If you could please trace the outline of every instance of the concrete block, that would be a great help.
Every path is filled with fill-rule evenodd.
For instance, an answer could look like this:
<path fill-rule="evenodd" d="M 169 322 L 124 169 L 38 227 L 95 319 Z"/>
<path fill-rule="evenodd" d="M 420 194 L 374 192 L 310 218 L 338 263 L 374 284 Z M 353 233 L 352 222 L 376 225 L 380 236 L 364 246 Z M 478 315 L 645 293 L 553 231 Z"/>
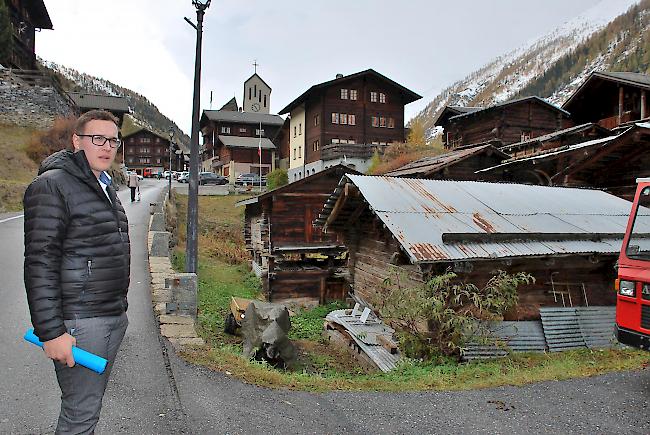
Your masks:
<path fill-rule="evenodd" d="M 176 305 L 174 314 L 188 315 L 195 319 L 197 315 L 197 303 L 198 283 L 196 274 L 188 273 L 178 273 L 165 280 L 165 288 L 170 289 L 172 293 L 172 302 Z"/>
<path fill-rule="evenodd" d="M 206 344 L 202 338 L 197 337 L 195 338 L 170 338 L 169 340 L 172 345 L 175 349 L 180 349 L 185 346 L 202 346 Z"/>
<path fill-rule="evenodd" d="M 163 203 L 161 202 L 156 202 L 154 203 L 150 203 L 150 214 L 159 213 L 163 213 Z"/>
<path fill-rule="evenodd" d="M 166 302 L 157 302 L 159 303 L 154 303 L 154 311 L 156 315 L 162 315 L 166 313 Z"/>
<path fill-rule="evenodd" d="M 153 231 L 149 233 L 153 235 L 150 252 L 150 257 L 169 257 L 169 250 L 170 232 L 153 232 Z"/>
<path fill-rule="evenodd" d="M 157 212 L 152 215 L 150 222 L 150 228 L 149 226 L 150 231 L 166 231 L 165 219 L 163 213 L 157 213 Z"/>
<path fill-rule="evenodd" d="M 188 316 L 174 315 L 161 315 L 159 318 L 159 322 L 162 324 L 189 324 L 194 325 L 194 319 Z"/>
<path fill-rule="evenodd" d="M 170 290 L 161 290 L 157 291 L 153 291 L 152 294 L 152 302 L 156 303 L 163 302 L 171 302 L 172 300 L 172 294 Z"/>
<path fill-rule="evenodd" d="M 197 336 L 195 329 L 193 324 L 189 325 L 181 324 L 161 324 L 160 326 L 161 334 L 166 337 L 171 338 L 196 338 Z"/>

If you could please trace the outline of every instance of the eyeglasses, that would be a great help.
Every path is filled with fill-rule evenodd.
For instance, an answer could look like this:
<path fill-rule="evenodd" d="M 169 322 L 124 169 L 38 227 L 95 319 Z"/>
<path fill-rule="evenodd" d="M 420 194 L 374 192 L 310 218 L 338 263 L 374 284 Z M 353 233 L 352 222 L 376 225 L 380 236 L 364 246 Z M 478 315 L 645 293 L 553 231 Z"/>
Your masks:
<path fill-rule="evenodd" d="M 94 135 L 78 134 L 74 133 L 79 137 L 91 137 L 91 143 L 96 146 L 101 147 L 105 145 L 108 141 L 110 148 L 114 149 L 121 147 L 122 141 L 118 138 L 108 138 L 104 136 L 100 135 Z"/>

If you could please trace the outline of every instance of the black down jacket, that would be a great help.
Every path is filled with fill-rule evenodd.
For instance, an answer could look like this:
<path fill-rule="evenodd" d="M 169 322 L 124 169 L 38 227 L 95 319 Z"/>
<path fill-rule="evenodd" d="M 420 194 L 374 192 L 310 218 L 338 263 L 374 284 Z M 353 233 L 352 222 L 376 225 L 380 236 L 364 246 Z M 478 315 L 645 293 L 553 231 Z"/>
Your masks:
<path fill-rule="evenodd" d="M 65 334 L 64 319 L 119 315 L 127 309 L 127 295 L 130 273 L 130 247 L 127 218 L 124 209 L 118 199 L 112 205 L 90 168 L 84 152 L 80 151 L 75 153 L 63 150 L 51 155 L 43 161 L 38 176 L 27 188 L 24 198 L 24 211 L 25 251 L 24 277 L 32 323 L 36 334 L 43 342 Z"/>

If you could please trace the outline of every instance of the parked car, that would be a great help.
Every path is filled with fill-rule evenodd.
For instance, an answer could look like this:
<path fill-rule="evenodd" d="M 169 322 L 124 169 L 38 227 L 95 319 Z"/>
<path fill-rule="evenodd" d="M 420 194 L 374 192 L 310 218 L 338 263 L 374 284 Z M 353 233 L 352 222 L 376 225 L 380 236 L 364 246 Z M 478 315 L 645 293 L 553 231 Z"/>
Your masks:
<path fill-rule="evenodd" d="M 266 185 L 266 177 L 262 176 L 261 180 L 259 174 L 249 173 L 239 174 L 235 182 L 235 185 L 251 185 L 256 186 L 262 185 Z"/>
<path fill-rule="evenodd" d="M 180 183 L 188 183 L 189 181 L 189 172 L 181 172 L 178 177 L 177 181 Z"/>
<path fill-rule="evenodd" d="M 228 178 L 209 172 L 201 172 L 199 175 L 199 184 L 202 185 L 214 184 L 215 185 L 223 185 L 228 184 Z"/>

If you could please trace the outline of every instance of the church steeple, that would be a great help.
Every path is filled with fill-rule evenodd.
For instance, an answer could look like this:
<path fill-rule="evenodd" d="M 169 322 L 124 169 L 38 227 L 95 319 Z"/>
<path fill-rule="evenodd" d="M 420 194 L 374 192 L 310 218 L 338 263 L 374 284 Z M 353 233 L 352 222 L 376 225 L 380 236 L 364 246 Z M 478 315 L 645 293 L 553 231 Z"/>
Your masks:
<path fill-rule="evenodd" d="M 253 64 L 254 68 L 254 73 L 250 78 L 245 81 L 244 86 L 243 111 L 246 112 L 270 114 L 270 96 L 272 89 L 257 73 L 257 67 L 260 66 L 255 59 Z"/>

